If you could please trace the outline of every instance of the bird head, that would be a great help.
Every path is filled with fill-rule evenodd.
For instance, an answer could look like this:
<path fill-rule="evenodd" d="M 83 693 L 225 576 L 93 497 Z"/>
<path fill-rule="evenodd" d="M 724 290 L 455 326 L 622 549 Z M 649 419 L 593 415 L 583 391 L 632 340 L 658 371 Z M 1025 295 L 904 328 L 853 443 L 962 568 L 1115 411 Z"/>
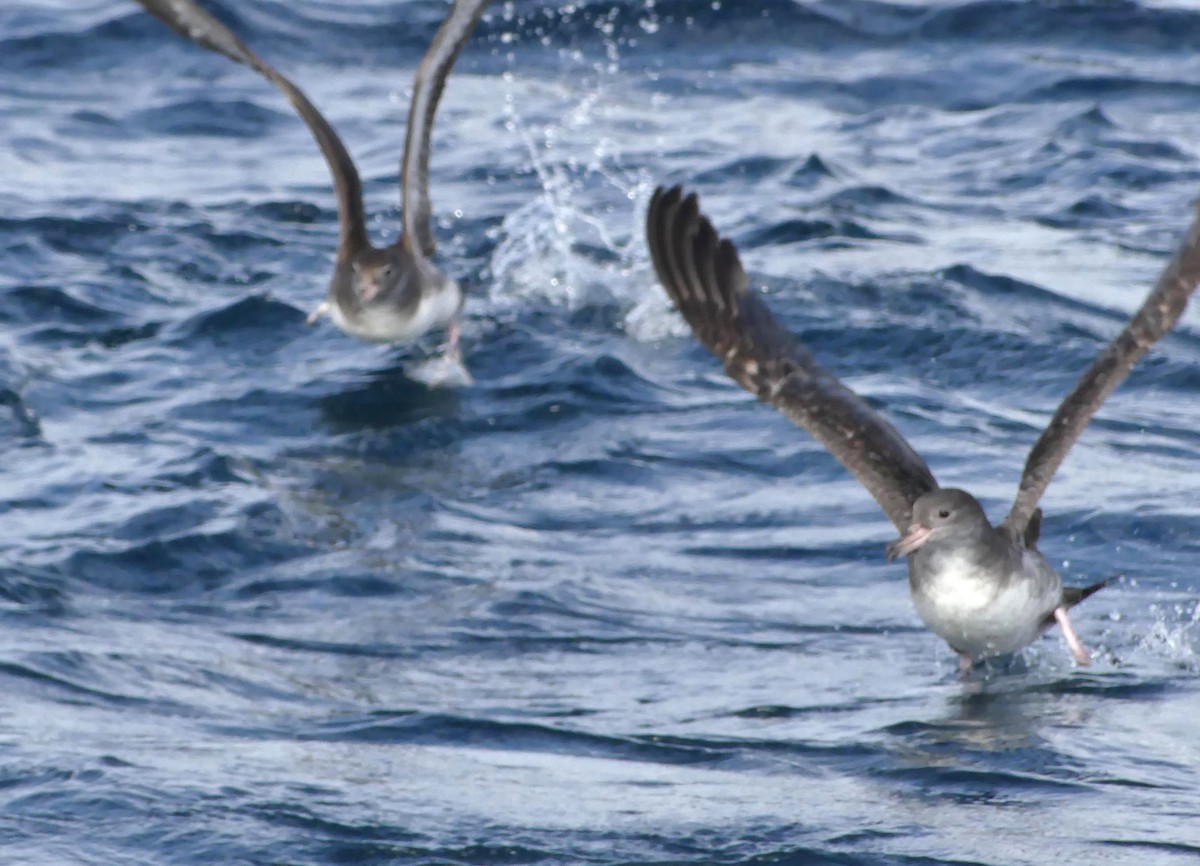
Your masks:
<path fill-rule="evenodd" d="M 887 546 L 886 555 L 889 560 L 912 553 L 930 542 L 954 536 L 977 532 L 981 526 L 990 526 L 983 508 L 972 495 L 960 489 L 947 488 L 934 490 L 919 497 L 913 504 L 911 521 L 905 533 Z"/>

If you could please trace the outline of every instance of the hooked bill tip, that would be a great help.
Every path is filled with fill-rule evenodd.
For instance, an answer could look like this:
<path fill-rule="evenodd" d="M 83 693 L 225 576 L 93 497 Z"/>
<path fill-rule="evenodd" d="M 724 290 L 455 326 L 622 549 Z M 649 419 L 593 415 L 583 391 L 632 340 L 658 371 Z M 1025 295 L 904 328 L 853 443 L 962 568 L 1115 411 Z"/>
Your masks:
<path fill-rule="evenodd" d="M 884 551 L 888 561 L 892 561 L 900 556 L 909 554 L 920 548 L 926 541 L 932 530 L 922 525 L 914 523 L 910 526 L 905 534 L 888 544 Z"/>

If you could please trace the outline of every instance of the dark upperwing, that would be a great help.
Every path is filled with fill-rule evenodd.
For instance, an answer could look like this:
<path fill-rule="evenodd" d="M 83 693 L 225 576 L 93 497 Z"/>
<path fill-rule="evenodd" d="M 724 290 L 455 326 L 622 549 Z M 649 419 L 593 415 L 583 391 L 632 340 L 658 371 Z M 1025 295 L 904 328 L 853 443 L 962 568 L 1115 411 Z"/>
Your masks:
<path fill-rule="evenodd" d="M 174 31 L 201 46 L 256 70 L 282 91 L 309 127 L 330 168 L 337 198 L 341 229 L 338 258 L 342 262 L 348 261 L 369 245 L 367 236 L 360 178 L 353 162 L 340 139 L 324 117 L 297 86 L 250 50 L 232 31 L 192 0 L 136 0 L 150 13 L 161 20 Z"/>
<path fill-rule="evenodd" d="M 700 213 L 695 193 L 684 197 L 681 187 L 659 188 L 654 193 L 647 215 L 647 239 L 658 278 L 698 338 L 723 363 L 728 374 L 747 390 L 774 406 L 817 439 L 864 484 L 895 526 L 903 532 L 909 525 L 913 501 L 938 486 L 926 463 L 892 425 L 818 363 L 799 341 L 778 322 L 764 302 L 748 289 L 748 280 L 733 243 L 720 238 L 708 219 Z"/>
<path fill-rule="evenodd" d="M 1183 240 L 1146 300 L 1119 335 L 1102 351 L 1058 408 L 1054 416 L 1031 450 L 1026 462 L 1015 501 L 1000 527 L 1016 538 L 1024 536 L 1042 495 L 1067 453 L 1105 399 L 1127 376 L 1139 358 L 1177 322 L 1200 279 L 1200 211 L 1196 212 Z"/>
<path fill-rule="evenodd" d="M 400 176 L 403 235 L 412 239 L 416 249 L 428 257 L 435 251 L 436 243 L 433 235 L 428 175 L 432 129 L 437 108 L 447 77 L 462 47 L 468 39 L 490 0 L 456 0 L 450 13 L 435 35 L 415 75 Z"/>

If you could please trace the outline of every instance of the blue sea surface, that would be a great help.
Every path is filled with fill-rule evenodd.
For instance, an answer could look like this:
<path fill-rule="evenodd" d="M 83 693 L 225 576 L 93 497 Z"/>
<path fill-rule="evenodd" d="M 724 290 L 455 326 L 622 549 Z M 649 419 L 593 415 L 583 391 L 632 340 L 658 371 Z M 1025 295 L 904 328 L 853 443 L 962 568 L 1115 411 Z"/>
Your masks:
<path fill-rule="evenodd" d="M 685 182 L 740 250 L 754 286 L 818 357 L 891 418 L 946 484 L 972 489 L 996 519 L 1009 507 L 1027 451 L 1075 380 L 1144 298 L 1188 223 L 1200 181 L 1200 8 L 1188 1 L 496 0 L 450 77 L 436 128 L 430 180 L 441 264 L 468 287 L 464 345 L 475 386 L 432 390 L 415 379 L 438 336 L 411 350 L 365 344 L 303 320 L 324 295 L 338 234 L 329 173 L 306 128 L 268 81 L 180 38 L 126 0 L 9 0 L 0 11 L 0 864 L 27 866 L 426 864 L 1197 864 L 1200 853 L 1200 304 L 1134 371 L 1086 431 L 1048 489 L 1042 549 L 1070 584 L 1119 578 L 1073 614 L 1095 663 L 1075 668 L 1056 629 L 1023 653 L 958 679 L 954 654 L 916 618 L 903 567 L 882 557 L 894 531 L 865 490 L 809 437 L 731 382 L 671 309 L 651 270 L 641 224 L 655 184 Z M 371 233 L 386 242 L 398 233 L 398 173 L 412 73 L 448 6 L 443 0 L 220 0 L 206 5 L 309 93 L 339 130 L 363 173 Z"/>

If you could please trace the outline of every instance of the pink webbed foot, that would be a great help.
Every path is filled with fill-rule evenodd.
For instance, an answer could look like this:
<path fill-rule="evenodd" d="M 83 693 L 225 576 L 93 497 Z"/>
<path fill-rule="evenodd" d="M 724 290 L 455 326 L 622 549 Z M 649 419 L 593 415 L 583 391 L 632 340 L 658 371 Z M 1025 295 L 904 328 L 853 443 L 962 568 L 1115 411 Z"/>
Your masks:
<path fill-rule="evenodd" d="M 446 327 L 447 341 L 441 348 L 441 354 L 427 363 L 420 379 L 428 384 L 440 386 L 464 386 L 474 384 L 474 379 L 463 361 L 459 341 L 461 333 L 459 318 L 455 318 Z"/>

